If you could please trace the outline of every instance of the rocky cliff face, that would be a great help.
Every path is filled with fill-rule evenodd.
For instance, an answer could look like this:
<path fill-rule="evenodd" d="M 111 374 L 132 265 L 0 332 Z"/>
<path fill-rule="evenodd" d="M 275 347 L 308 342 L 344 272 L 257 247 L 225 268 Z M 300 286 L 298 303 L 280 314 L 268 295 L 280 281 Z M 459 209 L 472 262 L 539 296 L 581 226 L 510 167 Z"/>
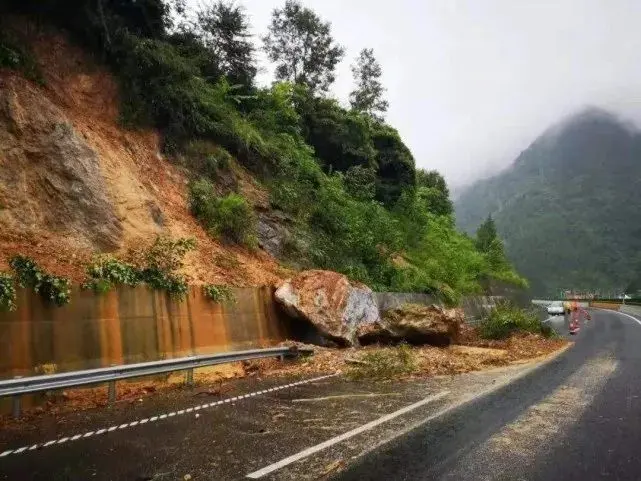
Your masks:
<path fill-rule="evenodd" d="M 123 241 L 123 226 L 109 197 L 98 154 L 74 128 L 68 117 L 35 87 L 16 77 L 3 78 L 0 84 L 0 205 L 0 228 L 4 232 L 14 232 L 29 236 L 38 236 L 43 230 L 74 240 L 77 246 L 109 250 L 117 249 Z"/>
<path fill-rule="evenodd" d="M 153 131 L 131 131 L 120 126 L 118 88 L 108 71 L 90 60 L 59 33 L 25 27 L 22 33 L 35 55 L 44 77 L 44 86 L 33 83 L 12 71 L 0 70 L 0 270 L 4 267 L 9 256 L 16 253 L 28 254 L 50 271 L 81 280 L 85 261 L 95 252 L 120 252 L 152 242 L 157 234 L 197 238 L 198 250 L 187 258 L 186 274 L 195 282 L 216 282 L 240 285 L 256 285 L 275 282 L 280 276 L 281 269 L 268 254 L 222 245 L 208 236 L 187 210 L 187 173 L 161 154 L 158 134 Z M 239 168 L 239 185 L 250 185 L 253 194 L 264 204 L 264 195 L 246 172 Z"/>

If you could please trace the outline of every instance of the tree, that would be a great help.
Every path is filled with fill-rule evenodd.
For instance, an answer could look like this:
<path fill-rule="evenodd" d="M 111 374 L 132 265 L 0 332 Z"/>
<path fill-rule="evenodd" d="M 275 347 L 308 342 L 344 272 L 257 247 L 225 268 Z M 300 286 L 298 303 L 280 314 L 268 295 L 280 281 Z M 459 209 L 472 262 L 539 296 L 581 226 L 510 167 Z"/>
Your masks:
<path fill-rule="evenodd" d="M 489 214 L 487 218 L 479 227 L 476 234 L 476 245 L 478 250 L 484 253 L 488 253 L 490 251 L 493 241 L 498 238 L 497 233 L 496 227 L 493 218 Z"/>
<path fill-rule="evenodd" d="M 388 206 L 393 206 L 405 190 L 413 188 L 416 184 L 416 172 L 414 159 L 411 152 L 403 142 L 395 129 L 385 125 L 378 125 L 372 134 L 372 139 L 376 153 L 375 161 L 378 167 L 376 199 Z"/>
<path fill-rule="evenodd" d="M 344 55 L 344 48 L 336 43 L 331 35 L 331 24 L 323 21 L 313 10 L 304 7 L 295 0 L 287 0 L 284 7 L 273 11 L 268 35 L 263 38 L 265 49 L 270 60 L 277 63 L 276 76 L 279 80 L 286 80 L 308 86 L 314 92 L 326 92 L 335 79 L 334 73 L 336 66 Z"/>
<path fill-rule="evenodd" d="M 221 0 L 202 8 L 197 15 L 197 31 L 205 46 L 210 50 L 220 69 L 227 77 L 232 85 L 241 84 L 248 89 L 252 87 L 257 70 L 254 56 L 255 52 L 251 37 L 249 21 L 243 8 L 230 2 Z"/>
<path fill-rule="evenodd" d="M 423 201 L 427 210 L 437 215 L 450 215 L 453 211 L 453 206 L 449 196 L 449 190 L 443 177 L 436 171 L 427 171 L 419 169 L 416 173 L 417 196 Z"/>
<path fill-rule="evenodd" d="M 385 90 L 380 80 L 382 74 L 382 70 L 380 65 L 374 56 L 373 49 L 364 48 L 360 53 L 352 70 L 356 86 L 355 90 L 350 93 L 350 103 L 353 110 L 357 111 L 377 120 L 382 121 L 389 104 L 383 97 Z"/>
<path fill-rule="evenodd" d="M 370 125 L 362 115 L 342 108 L 335 99 L 310 96 L 299 105 L 303 124 L 305 140 L 313 147 L 318 159 L 326 171 L 347 171 L 351 166 L 358 165 L 365 167 L 374 167 L 376 152 L 372 142 Z"/>

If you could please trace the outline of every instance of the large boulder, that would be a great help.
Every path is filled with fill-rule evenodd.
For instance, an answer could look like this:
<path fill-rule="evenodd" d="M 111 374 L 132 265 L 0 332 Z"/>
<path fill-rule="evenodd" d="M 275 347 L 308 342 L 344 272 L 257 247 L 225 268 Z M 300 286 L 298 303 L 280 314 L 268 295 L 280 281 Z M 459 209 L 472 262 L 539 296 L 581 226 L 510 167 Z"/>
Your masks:
<path fill-rule="evenodd" d="M 454 342 L 459 334 L 460 327 L 464 320 L 464 315 L 462 309 L 445 309 L 435 305 L 406 304 L 386 311 L 381 319 L 372 325 L 364 326 L 357 332 L 358 341 L 362 344 L 407 342 L 415 345 L 428 344 L 438 346 L 445 346 Z"/>
<path fill-rule="evenodd" d="M 351 281 L 345 276 L 336 272 L 319 270 L 311 270 L 302 272 L 281 284 L 275 292 L 275 297 L 277 301 L 291 317 L 308 321 L 318 330 L 321 335 L 341 345 L 354 345 L 357 341 L 356 333 L 359 328 L 375 323 L 379 318 L 379 313 L 377 304 L 371 289 L 365 285 Z"/>

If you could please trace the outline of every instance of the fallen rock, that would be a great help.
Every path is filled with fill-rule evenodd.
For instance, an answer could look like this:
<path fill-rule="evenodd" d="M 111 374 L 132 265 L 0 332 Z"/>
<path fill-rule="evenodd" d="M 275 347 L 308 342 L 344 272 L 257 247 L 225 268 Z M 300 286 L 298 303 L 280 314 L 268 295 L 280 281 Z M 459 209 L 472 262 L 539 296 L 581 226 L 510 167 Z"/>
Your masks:
<path fill-rule="evenodd" d="M 377 343 L 386 344 L 402 342 L 417 345 L 428 344 L 438 346 L 447 346 L 454 342 L 458 335 L 460 327 L 464 320 L 464 315 L 462 309 L 445 309 L 435 305 L 404 304 L 405 305 L 386 311 L 381 319 L 374 324 L 361 327 L 356 334 L 361 344 L 370 344 Z"/>
<path fill-rule="evenodd" d="M 359 328 L 375 323 L 379 318 L 379 312 L 372 290 L 365 285 L 351 281 L 344 275 L 331 271 L 311 270 L 302 272 L 281 284 L 275 292 L 276 300 L 292 318 L 305 320 L 311 323 L 319 332 L 323 336 L 342 345 L 354 345 L 357 341 L 356 333 Z"/>

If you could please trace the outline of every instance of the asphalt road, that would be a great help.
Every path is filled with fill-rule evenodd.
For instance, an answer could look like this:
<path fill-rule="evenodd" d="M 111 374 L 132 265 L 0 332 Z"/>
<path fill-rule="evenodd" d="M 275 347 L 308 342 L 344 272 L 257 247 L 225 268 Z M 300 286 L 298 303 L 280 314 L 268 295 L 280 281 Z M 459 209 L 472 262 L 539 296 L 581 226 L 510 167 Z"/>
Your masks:
<path fill-rule="evenodd" d="M 592 318 L 575 338 L 576 346 L 543 368 L 489 395 L 417 428 L 407 435 L 381 447 L 335 478 L 342 481 L 355 480 L 564 480 L 641 480 L 641 325 L 623 314 L 605 311 L 593 311 Z M 566 321 L 560 317 L 549 322 L 561 331 L 565 331 Z"/>
<path fill-rule="evenodd" d="M 517 366 L 484 372 L 395 383 L 359 383 L 336 377 L 320 380 L 301 378 L 303 384 L 291 386 L 297 380 L 249 378 L 232 384 L 233 390 L 222 396 L 231 401 L 203 411 L 184 408 L 221 399 L 199 389 L 186 389 L 138 402 L 64 416 L 45 417 L 27 429 L 0 432 L 0 451 L 25 446 L 23 452 L 0 457 L 0 480 L 123 480 L 140 481 L 240 479 L 349 432 L 410 406 L 421 405 L 357 436 L 345 439 L 265 475 L 260 479 L 279 480 L 327 479 L 334 474 L 334 480 L 641 480 L 641 336 L 641 323 L 618 313 L 597 310 L 575 338 L 575 346 L 540 367 Z M 567 321 L 561 316 L 549 321 L 560 332 L 567 332 Z M 418 425 L 403 436 L 397 434 Z M 251 392 L 259 396 L 244 397 Z"/>

